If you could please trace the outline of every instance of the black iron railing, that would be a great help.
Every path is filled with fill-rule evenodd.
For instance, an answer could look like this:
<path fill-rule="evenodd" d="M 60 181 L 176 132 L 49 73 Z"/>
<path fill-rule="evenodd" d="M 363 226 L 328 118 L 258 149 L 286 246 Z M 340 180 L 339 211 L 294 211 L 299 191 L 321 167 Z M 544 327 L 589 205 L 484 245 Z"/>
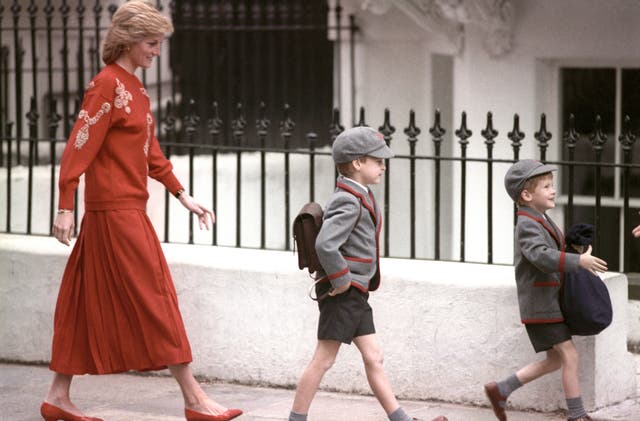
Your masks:
<path fill-rule="evenodd" d="M 479 130 L 481 140 L 473 139 L 473 131 L 467 127 L 467 116 L 463 112 L 456 130 L 441 127 L 440 113 L 436 112 L 427 136 L 422 135 L 425 131 L 416 125 L 415 114 L 411 111 L 404 132 L 408 153 L 399 155 L 388 163 L 380 205 L 387 223 L 382 242 L 383 256 L 469 261 L 466 255 L 470 247 L 480 247 L 476 237 L 471 246 L 467 239 L 469 212 L 486 207 L 486 234 L 482 242 L 486 251 L 485 263 L 494 263 L 495 241 L 510 241 L 504 237 L 496 240 L 494 230 L 495 206 L 504 206 L 505 195 L 501 187 L 496 195 L 494 176 L 505 172 L 508 164 L 520 158 L 534 158 L 557 165 L 564 183 L 558 182 L 558 205 L 565 209 L 565 227 L 579 221 L 596 225 L 595 249 L 608 256 L 613 270 L 638 271 L 636 258 L 638 246 L 629 233 L 640 220 L 631 204 L 633 193 L 629 182 L 639 172 L 640 163 L 633 163 L 632 149 L 637 136 L 631 132 L 628 116 L 617 140 L 622 149 L 620 162 L 603 162 L 601 149 L 611 139 L 600 130 L 600 117 L 595 118 L 593 133 L 581 135 L 574 130 L 572 117 L 558 146 L 568 151 L 568 159 L 549 160 L 547 154 L 553 135 L 547 130 L 545 114 L 541 116 L 539 128 L 533 135 L 537 151 L 533 156 L 522 156 L 521 149 L 526 135 L 520 130 L 518 114 L 513 117 L 513 126 L 506 136 L 510 143 L 511 155 L 498 158 L 494 155 L 495 143 L 504 141 L 493 124 L 493 114 L 487 113 L 485 128 Z M 330 143 L 343 129 L 337 108 L 333 113 L 333 119 L 327 130 L 302 134 L 295 131 L 295 122 L 289 117 L 290 109 L 286 104 L 277 116 L 267 117 L 265 104 L 257 106 L 260 118 L 250 125 L 245 118 L 243 105 L 237 105 L 235 118 L 225 122 L 219 118 L 218 105 L 214 103 L 209 116 L 195 115 L 196 106 L 192 102 L 186 114 L 178 117 L 169 101 L 165 117 L 159 125 L 165 140 L 162 144 L 168 157 L 175 156 L 173 151 L 179 147 L 187 151 L 188 173 L 187 188 L 194 192 L 203 181 L 194 176 L 195 160 L 210 157 L 211 196 L 214 209 L 219 208 L 221 173 L 218 163 L 220 158 L 234 157 L 233 182 L 224 184 L 233 191 L 223 192 L 226 202 L 232 195 L 235 199 L 234 221 L 224 221 L 234 225 L 235 240 L 230 244 L 243 248 L 243 211 L 254 208 L 260 216 L 259 248 L 291 249 L 290 225 L 296 211 L 306 200 L 318 200 L 315 189 L 318 183 L 333 183 L 334 171 L 317 173 L 318 159 L 329 160 L 330 151 L 316 148 L 319 137 Z M 49 200 L 49 220 L 53 219 L 57 157 L 55 145 L 66 141 L 54 136 L 61 121 L 52 103 L 49 138 L 35 137 L 39 116 L 33 104 L 26 116 L 29 123 L 29 136 L 21 140 L 29 149 L 26 191 L 15 191 L 11 165 L 5 165 L 5 194 L 0 206 L 4 207 L 5 231 L 32 234 L 31 220 L 42 215 L 33 215 L 32 208 L 34 201 Z M 574 174 L 574 168 L 590 168 L 596 180 L 600 180 L 603 169 L 619 169 L 621 176 L 621 188 L 619 197 L 604 196 L 596 181 L 593 195 L 577 194 L 574 186 L 579 183 Z M 275 178 L 283 192 L 284 210 L 279 225 L 284 233 L 277 236 L 284 239 L 278 246 L 269 246 L 268 221 L 274 218 L 267 203 L 269 196 L 268 180 Z M 37 165 L 32 154 L 36 144 L 49 145 L 50 153 L 49 197 L 33 197 L 33 168 Z M 259 196 L 243 200 L 246 158 L 254 154 L 259 154 Z M 408 209 L 408 236 L 401 241 L 410 250 L 406 254 L 396 250 L 389 236 L 398 211 Z M 360 109 L 360 124 L 378 128 L 389 144 L 401 150 L 401 138 L 391 123 L 390 111 L 386 110 L 381 125 L 366 122 L 364 109 Z M 292 181 L 299 187 L 299 174 L 292 174 L 290 164 L 294 156 L 308 156 L 305 172 L 309 186 L 306 193 L 297 192 L 295 204 L 292 199 Z M 415 250 L 420 236 L 418 227 L 431 226 L 433 242 L 428 255 Z M 590 142 L 593 152 L 593 161 L 576 161 L 571 158 L 576 144 Z M 394 196 L 389 192 L 394 188 L 391 178 L 400 173 L 409 185 L 409 197 Z M 165 194 L 163 241 L 171 242 L 169 202 L 171 198 Z M 471 210 L 467 201 L 471 189 L 486 193 L 486 202 L 473 204 Z M 26 201 L 25 215 L 11 215 L 12 203 L 17 196 Z M 479 140 L 484 143 L 485 155 L 480 157 L 469 157 L 467 150 L 472 141 L 477 147 Z M 208 139 L 194 138 L 195 128 L 203 118 L 207 121 Z M 443 142 L 456 142 L 460 151 L 445 157 L 440 153 Z M 276 146 L 268 147 L 247 145 L 249 133 Z M 278 121 L 279 139 L 267 139 L 267 128 L 273 121 Z M 417 154 L 416 145 L 427 142 L 430 136 L 433 154 Z M 428 176 L 419 179 L 415 167 L 425 162 L 430 163 Z M 431 195 L 432 206 L 428 212 L 418 210 L 426 194 Z M 616 222 L 602 216 L 604 211 L 613 208 L 620 210 Z M 233 138 L 225 142 L 217 142 L 227 125 L 231 127 Z M 25 230 L 12 229 L 13 218 L 26 219 Z M 267 156 L 281 163 L 280 169 L 267 171 Z M 305 141 L 306 147 L 291 147 L 291 139 L 294 135 Z M 443 166 L 457 170 L 458 177 L 443 177 Z M 188 243 L 194 243 L 193 218 L 189 217 Z M 210 244 L 220 245 L 217 228 L 213 228 Z M 479 164 L 485 167 L 486 179 L 475 176 Z M 6 144 L 16 139 L 9 130 L 1 140 Z M 443 225 L 442 218 L 447 211 L 455 223 Z M 456 206 L 443 201 L 443 189 L 450 202 L 458 195 Z M 453 245 L 446 250 L 442 249 L 444 238 Z M 580 209 L 580 221 L 575 218 L 576 209 Z M 469 167 L 475 169 L 469 178 Z"/>
<path fill-rule="evenodd" d="M 577 133 L 573 117 L 568 119 L 554 138 L 547 129 L 545 116 L 541 115 L 539 129 L 528 136 L 520 130 L 519 115 L 514 115 L 511 131 L 494 127 L 492 114 L 488 113 L 484 129 L 468 128 L 466 112 L 461 114 L 459 126 L 443 128 L 437 111 L 430 129 L 418 127 L 414 113 L 399 118 L 408 120 L 406 127 L 397 130 L 391 123 L 391 110 L 386 110 L 381 124 L 367 122 L 362 108 L 356 121 L 354 50 L 357 28 L 352 16 L 344 16 L 338 0 L 330 11 L 327 3 L 304 0 L 282 2 L 156 1 L 157 7 L 172 16 L 177 30 L 171 40 L 181 49 L 181 57 L 168 44 L 164 62 L 158 60 L 154 69 L 143 73 L 142 79 L 152 97 L 159 138 L 168 156 L 187 156 L 187 183 L 192 191 L 203 183 L 194 170 L 199 159 L 210 157 L 211 167 L 207 174 L 214 209 L 220 209 L 230 192 L 220 190 L 221 160 L 234 157 L 233 183 L 227 185 L 234 197 L 233 234 L 233 239 L 220 238 L 218 227 L 213 230 L 210 244 L 246 246 L 247 224 L 242 215 L 247 208 L 256 208 L 259 215 L 259 248 L 290 249 L 290 222 L 303 200 L 323 200 L 317 186 L 331 186 L 336 170 L 326 168 L 329 154 L 325 148 L 344 128 L 332 98 L 341 101 L 341 89 L 351 89 L 348 121 L 356 125 L 370 125 L 379 129 L 388 144 L 402 153 L 388 165 L 380 197 L 386 226 L 382 237 L 383 255 L 465 261 L 480 247 L 486 255 L 481 261 L 494 264 L 496 245 L 509 241 L 494 234 L 506 221 L 496 221 L 496 206 L 504 206 L 504 192 L 494 192 L 495 178 L 507 164 L 522 157 L 549 161 L 560 166 L 559 203 L 564 209 L 565 227 L 576 221 L 597 224 L 596 249 L 611 254 L 608 259 L 612 269 L 640 272 L 639 245 L 629 237 L 630 229 L 640 222 L 631 198 L 640 196 L 638 162 L 634 162 L 633 148 L 636 137 L 627 116 L 618 135 L 603 132 L 601 119 L 596 117 L 590 134 Z M 102 1 L 32 0 L 0 0 L 0 180 L 0 225 L 7 233 L 48 234 L 48 229 L 35 231 L 33 221 L 45 218 L 51 228 L 55 214 L 55 195 L 60 152 L 77 114 L 85 83 L 101 69 L 99 47 L 115 6 Z M 290 67 L 292 57 L 306 58 L 300 46 L 312 39 L 324 48 L 330 38 L 335 48 L 347 48 L 349 55 L 333 54 L 327 74 L 351 74 L 350 81 L 337 77 L 335 87 L 316 81 L 311 88 L 300 79 L 309 69 Z M 195 40 L 220 46 L 208 59 L 216 59 L 222 50 L 234 54 L 226 66 L 214 61 L 207 64 L 218 73 L 200 84 L 188 85 L 198 77 L 200 50 L 182 48 Z M 268 199 L 271 193 L 267 180 L 274 177 L 268 161 L 275 156 L 281 163 L 276 180 L 283 193 L 282 215 L 275 218 Z M 259 154 L 259 200 L 247 203 L 246 157 Z M 291 171 L 294 160 L 308 157 L 306 195 L 298 192 L 300 175 Z M 482 238 L 470 237 L 469 221 L 478 208 L 486 209 Z M 278 87 L 284 84 L 289 91 L 307 98 L 329 98 L 312 113 L 307 100 L 285 99 Z M 172 242 L 170 196 L 165 193 L 162 238 Z M 601 186 L 613 169 L 621 188 L 612 194 Z M 292 71 L 285 76 L 262 80 L 248 74 L 248 68 L 261 73 Z M 393 175 L 400 175 L 408 190 L 406 198 L 398 195 Z M 610 162 L 604 158 L 615 140 L 620 144 L 619 155 Z M 271 224 L 280 227 L 282 241 L 273 246 Z M 469 203 L 470 190 L 483 192 L 482 203 Z M 47 184 L 48 194 L 36 193 L 35 182 Z M 49 171 L 43 182 L 34 172 L 44 167 Z M 429 247 L 423 247 L 425 226 L 430 228 Z M 191 94 L 202 92 L 213 94 L 190 102 Z M 46 211 L 34 211 L 34 204 L 46 201 Z M 187 242 L 195 242 L 191 217 Z M 528 145 L 526 157 L 521 154 L 525 139 L 537 145 Z M 228 80 L 242 80 L 241 86 L 231 89 Z M 589 147 L 589 159 L 574 152 Z M 593 186 L 585 190 L 584 168 Z M 427 162 L 429 178 L 419 178 Z M 248 101 L 242 91 L 260 95 Z M 248 53 L 251 46 L 259 45 L 254 56 Z M 306 118 L 311 114 L 320 116 L 316 122 Z M 546 156 L 551 146 L 554 152 L 552 160 Z M 235 95 L 249 106 L 238 105 Z M 427 211 L 424 204 L 426 198 L 432 205 Z M 486 179 L 476 176 L 480 168 Z M 406 249 L 398 247 L 398 236 Z M 339 62 L 348 55 L 350 63 Z M 19 199 L 26 206 L 14 206 Z M 270 46 L 280 52 L 271 54 Z"/>

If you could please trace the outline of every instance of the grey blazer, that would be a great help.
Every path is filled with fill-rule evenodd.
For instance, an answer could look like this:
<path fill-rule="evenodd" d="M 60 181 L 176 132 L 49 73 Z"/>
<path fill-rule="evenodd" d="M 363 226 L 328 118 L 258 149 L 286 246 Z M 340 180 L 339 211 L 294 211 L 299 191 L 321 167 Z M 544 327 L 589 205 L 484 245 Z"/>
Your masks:
<path fill-rule="evenodd" d="M 517 222 L 515 229 L 515 273 L 521 321 L 525 324 L 564 322 L 559 303 L 559 292 L 564 272 L 576 271 L 579 266 L 579 254 L 565 253 L 564 248 L 564 235 L 551 219 L 528 207 L 519 207 Z"/>
<path fill-rule="evenodd" d="M 369 188 L 365 193 L 362 188 L 352 181 L 344 177 L 340 176 L 337 181 L 335 190 L 325 207 L 322 227 L 316 239 L 316 249 L 319 261 L 324 271 L 320 276 L 329 281 L 334 288 L 349 284 L 363 291 L 372 291 L 377 289 L 380 283 L 379 262 L 379 237 L 382 226 L 382 216 L 376 204 L 373 193 Z"/>

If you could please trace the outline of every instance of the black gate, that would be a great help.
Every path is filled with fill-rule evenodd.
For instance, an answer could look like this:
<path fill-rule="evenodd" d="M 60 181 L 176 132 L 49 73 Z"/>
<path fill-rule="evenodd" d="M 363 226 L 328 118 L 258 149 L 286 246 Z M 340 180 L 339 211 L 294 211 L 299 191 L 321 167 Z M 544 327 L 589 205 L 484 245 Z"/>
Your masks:
<path fill-rule="evenodd" d="M 221 121 L 229 121 L 242 114 L 250 124 L 262 117 L 258 114 L 263 110 L 269 115 L 282 109 L 283 104 L 289 104 L 291 120 L 298 122 L 296 129 L 302 134 L 328 125 L 333 105 L 333 42 L 328 39 L 328 8 L 325 0 L 288 0 L 272 1 L 257 0 L 225 1 L 177 0 L 173 6 L 172 15 L 176 31 L 171 40 L 171 69 L 184 106 L 184 100 L 195 100 L 197 115 L 208 115 L 214 101 L 220 105 L 218 109 Z M 270 134 L 266 139 L 277 139 L 278 125 L 271 125 L 265 128 Z M 233 141 L 232 127 L 226 126 L 227 135 L 220 138 L 227 142 Z M 201 122 L 199 128 L 200 138 L 206 138 L 206 122 Z M 259 142 L 254 136 L 245 139 L 251 147 Z M 247 104 L 248 108 L 241 113 L 237 104 Z M 293 146 L 303 146 L 294 142 L 303 136 L 292 136 Z M 256 106 L 265 101 L 265 108 Z"/>

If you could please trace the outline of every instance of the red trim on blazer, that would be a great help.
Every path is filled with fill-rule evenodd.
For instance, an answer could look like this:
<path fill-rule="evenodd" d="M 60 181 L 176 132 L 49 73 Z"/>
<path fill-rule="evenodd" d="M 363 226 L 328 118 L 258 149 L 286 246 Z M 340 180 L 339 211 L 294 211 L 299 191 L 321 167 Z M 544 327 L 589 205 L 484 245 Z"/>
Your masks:
<path fill-rule="evenodd" d="M 565 254 L 564 248 L 561 252 L 559 264 L 559 271 L 560 273 L 564 273 Z"/>
<path fill-rule="evenodd" d="M 373 291 L 377 290 L 379 286 L 381 281 L 380 266 L 380 235 L 383 224 L 383 217 L 381 212 L 379 222 L 377 225 L 376 236 L 376 260 L 377 266 L 376 273 L 373 277 L 377 276 L 377 283 L 374 288 L 370 289 Z M 369 196 L 372 203 L 375 203 L 372 192 L 369 190 Z M 371 287 L 371 280 L 370 285 Z"/>
<path fill-rule="evenodd" d="M 535 287 L 547 287 L 560 286 L 560 283 L 558 282 L 553 281 L 549 282 L 534 282 L 533 285 Z"/>
<path fill-rule="evenodd" d="M 354 281 L 352 281 L 350 285 L 354 287 L 363 292 L 367 292 L 369 291 L 361 286 L 361 285 Z"/>
<path fill-rule="evenodd" d="M 379 219 L 374 209 L 365 199 L 363 194 L 342 183 L 338 182 L 336 186 L 358 197 L 364 207 L 368 210 L 372 217 L 373 221 L 376 226 L 376 273 L 372 279 L 377 278 L 377 282 L 373 288 L 371 288 L 371 280 L 369 280 L 369 290 L 374 291 L 378 289 L 381 280 L 380 269 L 380 247 L 379 239 L 382 226 L 382 215 L 381 213 Z M 372 204 L 375 204 L 372 192 L 368 191 L 369 198 Z M 361 289 L 363 288 L 357 287 Z"/>
<path fill-rule="evenodd" d="M 565 249 L 564 237 L 558 227 L 558 231 L 560 232 L 561 238 L 558 238 L 554 229 L 548 224 L 546 220 L 542 219 L 523 211 L 518 211 L 516 215 L 527 217 L 541 224 L 550 234 L 554 239 L 561 253 L 559 263 L 558 270 L 563 278 L 566 251 L 565 253 L 564 249 Z"/>
<path fill-rule="evenodd" d="M 563 322 L 565 318 L 554 318 L 550 319 L 529 319 L 522 320 L 520 321 L 524 324 L 541 324 L 556 323 Z"/>
<path fill-rule="evenodd" d="M 362 258 L 354 257 L 344 256 L 345 260 L 357 262 L 366 263 L 371 263 L 372 261 L 372 259 L 368 258 Z"/>
<path fill-rule="evenodd" d="M 354 281 L 353 281 L 349 284 L 352 286 L 353 286 L 363 292 L 368 292 L 367 290 L 362 287 L 362 286 Z M 329 278 L 328 277 L 324 277 L 317 281 L 320 282 L 328 282 L 329 280 Z"/>
<path fill-rule="evenodd" d="M 377 217 L 374 209 L 369 205 L 365 199 L 363 194 L 344 184 L 337 182 L 336 186 L 350 193 L 359 198 L 362 203 L 363 206 L 369 211 L 372 216 L 374 221 L 377 221 Z"/>
<path fill-rule="evenodd" d="M 349 268 L 347 267 L 342 270 L 333 274 L 327 275 L 327 279 L 330 280 L 332 280 L 340 277 L 349 272 Z"/>

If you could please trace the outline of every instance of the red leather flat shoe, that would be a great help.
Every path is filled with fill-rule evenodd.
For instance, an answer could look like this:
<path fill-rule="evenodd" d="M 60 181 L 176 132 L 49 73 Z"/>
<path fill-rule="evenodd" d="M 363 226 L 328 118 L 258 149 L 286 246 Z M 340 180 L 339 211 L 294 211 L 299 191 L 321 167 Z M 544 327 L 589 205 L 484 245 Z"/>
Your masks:
<path fill-rule="evenodd" d="M 53 405 L 46 402 L 43 402 L 40 409 L 40 412 L 45 421 L 103 421 L 102 419 L 98 418 L 83 416 L 78 416 L 65 411 L 58 407 Z"/>
<path fill-rule="evenodd" d="M 241 415 L 243 411 L 239 409 L 227 409 L 224 413 L 216 415 L 205 414 L 197 412 L 187 409 L 185 409 L 185 416 L 187 421 L 226 421 L 231 420 Z"/>

